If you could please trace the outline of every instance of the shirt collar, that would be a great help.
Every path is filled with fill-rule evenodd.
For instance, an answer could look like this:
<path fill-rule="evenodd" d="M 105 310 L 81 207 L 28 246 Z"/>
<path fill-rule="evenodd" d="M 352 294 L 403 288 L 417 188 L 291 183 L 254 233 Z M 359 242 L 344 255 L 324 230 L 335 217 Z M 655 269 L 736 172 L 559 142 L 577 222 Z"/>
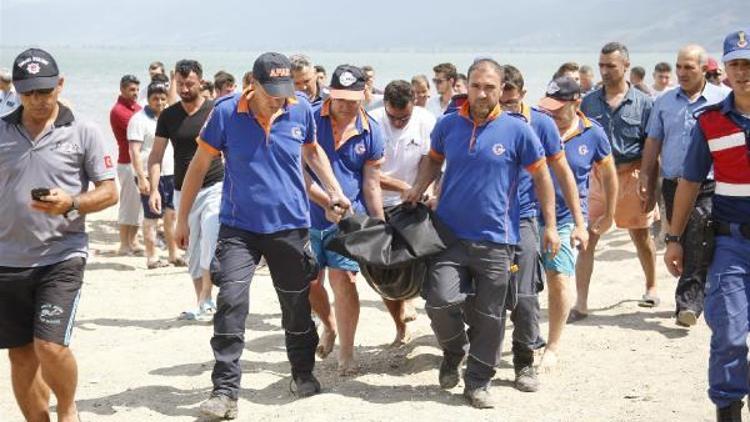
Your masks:
<path fill-rule="evenodd" d="M 59 109 L 58 114 L 54 123 L 54 126 L 57 127 L 65 126 L 71 124 L 75 119 L 75 118 L 71 110 L 60 102 L 58 102 Z M 9 114 L 3 117 L 2 120 L 10 124 L 18 125 L 22 123 L 22 118 L 23 106 L 21 105 L 15 110 Z"/>
<path fill-rule="evenodd" d="M 521 105 L 521 109 L 520 114 L 522 114 L 528 123 L 531 123 L 531 114 L 532 108 L 524 102 L 523 102 L 519 105 Z"/>
<path fill-rule="evenodd" d="M 578 129 L 573 132 L 563 139 L 563 142 L 567 142 L 576 137 L 582 134 L 587 130 L 593 126 L 591 120 L 582 112 L 578 109 L 577 114 L 579 118 Z"/>
<path fill-rule="evenodd" d="M 635 98 L 635 91 L 637 91 L 630 82 L 627 82 L 628 88 L 623 99 L 622 104 L 629 102 L 632 102 Z M 598 91 L 598 95 L 601 101 L 607 104 L 605 86 L 602 86 L 600 90 Z"/>
<path fill-rule="evenodd" d="M 459 115 L 468 119 L 476 124 L 471 116 L 470 111 L 470 106 L 468 100 L 461 105 L 458 111 Z M 489 123 L 497 118 L 502 114 L 502 110 L 498 103 L 494 108 L 489 114 L 486 120 L 485 124 Z"/>

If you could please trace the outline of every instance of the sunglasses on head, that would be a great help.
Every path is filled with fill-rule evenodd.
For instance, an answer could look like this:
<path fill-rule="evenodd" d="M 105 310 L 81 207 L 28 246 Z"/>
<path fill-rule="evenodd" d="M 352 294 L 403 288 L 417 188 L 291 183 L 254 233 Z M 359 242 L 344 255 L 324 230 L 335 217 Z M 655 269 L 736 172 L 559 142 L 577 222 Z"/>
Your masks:
<path fill-rule="evenodd" d="M 50 88 L 46 89 L 38 89 L 25 92 L 21 93 L 21 95 L 26 96 L 31 96 L 36 94 L 44 96 L 51 95 L 55 89 L 56 88 Z"/>

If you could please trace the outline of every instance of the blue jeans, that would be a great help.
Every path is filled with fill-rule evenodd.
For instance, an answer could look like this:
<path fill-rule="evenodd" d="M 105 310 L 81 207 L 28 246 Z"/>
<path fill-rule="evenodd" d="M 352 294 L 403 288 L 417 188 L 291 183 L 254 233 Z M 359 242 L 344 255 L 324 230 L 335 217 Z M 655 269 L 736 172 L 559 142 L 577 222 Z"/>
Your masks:
<path fill-rule="evenodd" d="M 750 240 L 744 239 L 733 226 L 733 234 L 729 236 L 717 236 L 714 257 L 708 271 L 705 293 L 704 317 L 712 332 L 710 344 L 710 351 L 708 375 L 709 379 L 708 397 L 719 407 L 726 407 L 734 401 L 743 399 L 749 392 L 748 369 L 748 353 L 747 340 L 750 316 L 748 304 L 750 300 Z"/>

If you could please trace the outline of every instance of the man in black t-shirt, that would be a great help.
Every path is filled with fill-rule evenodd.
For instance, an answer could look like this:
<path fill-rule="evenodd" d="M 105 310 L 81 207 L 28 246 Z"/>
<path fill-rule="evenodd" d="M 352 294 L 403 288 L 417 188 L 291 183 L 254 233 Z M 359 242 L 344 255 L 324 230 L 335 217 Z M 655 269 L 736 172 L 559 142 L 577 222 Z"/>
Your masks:
<path fill-rule="evenodd" d="M 171 141 L 174 152 L 174 170 L 175 182 L 174 203 L 176 208 L 180 202 L 180 193 L 185 175 L 197 148 L 196 140 L 202 127 L 213 109 L 213 103 L 200 95 L 202 75 L 202 66 L 195 60 L 180 60 L 176 65 L 174 78 L 181 101 L 171 106 L 162 112 L 157 121 L 156 135 L 148 163 L 151 188 L 149 203 L 154 212 L 161 213 L 161 199 L 158 189 L 162 158 L 168 141 Z M 216 308 L 211 296 L 211 281 L 209 271 L 209 266 L 214 254 L 219 225 L 218 218 L 224 173 L 223 159 L 219 156 L 212 162 L 203 182 L 202 187 L 190 211 L 189 220 L 191 235 L 189 240 L 188 259 L 189 272 L 193 280 L 197 299 L 197 308 L 182 313 L 179 318 L 188 320 L 199 319 L 210 319 Z"/>

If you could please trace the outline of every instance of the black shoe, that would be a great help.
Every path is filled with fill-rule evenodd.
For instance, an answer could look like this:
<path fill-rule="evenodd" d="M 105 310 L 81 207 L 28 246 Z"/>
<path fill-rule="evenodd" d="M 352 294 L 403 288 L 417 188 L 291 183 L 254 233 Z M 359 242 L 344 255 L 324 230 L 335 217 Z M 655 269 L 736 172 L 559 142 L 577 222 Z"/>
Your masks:
<path fill-rule="evenodd" d="M 463 358 L 457 358 L 444 354 L 443 360 L 440 367 L 439 374 L 439 383 L 441 388 L 446 389 L 451 389 L 458 385 L 460 379 L 459 374 L 459 367 Z"/>
<path fill-rule="evenodd" d="M 221 420 L 226 419 L 235 419 L 238 415 L 238 411 L 237 400 L 232 399 L 225 395 L 216 394 L 212 394 L 210 398 L 202 403 L 199 408 L 200 413 L 204 416 L 211 418 L 212 420 L 219 419 Z"/>
<path fill-rule="evenodd" d="M 729 406 L 722 408 L 717 408 L 717 422 L 742 422 L 742 413 L 743 401 L 734 401 Z"/>
<path fill-rule="evenodd" d="M 539 381 L 537 377 L 536 371 L 533 366 L 529 365 L 516 370 L 515 373 L 515 380 L 514 384 L 516 389 L 523 392 L 534 392 L 538 391 L 540 385 Z"/>
<path fill-rule="evenodd" d="M 299 398 L 304 398 L 312 396 L 318 394 L 321 390 L 321 386 L 318 380 L 310 373 L 306 374 L 297 375 L 293 380 L 297 390 L 292 392 Z"/>
<path fill-rule="evenodd" d="M 465 387 L 463 395 L 472 406 L 479 409 L 487 409 L 494 408 L 495 406 L 489 391 L 487 387 L 471 388 Z"/>

